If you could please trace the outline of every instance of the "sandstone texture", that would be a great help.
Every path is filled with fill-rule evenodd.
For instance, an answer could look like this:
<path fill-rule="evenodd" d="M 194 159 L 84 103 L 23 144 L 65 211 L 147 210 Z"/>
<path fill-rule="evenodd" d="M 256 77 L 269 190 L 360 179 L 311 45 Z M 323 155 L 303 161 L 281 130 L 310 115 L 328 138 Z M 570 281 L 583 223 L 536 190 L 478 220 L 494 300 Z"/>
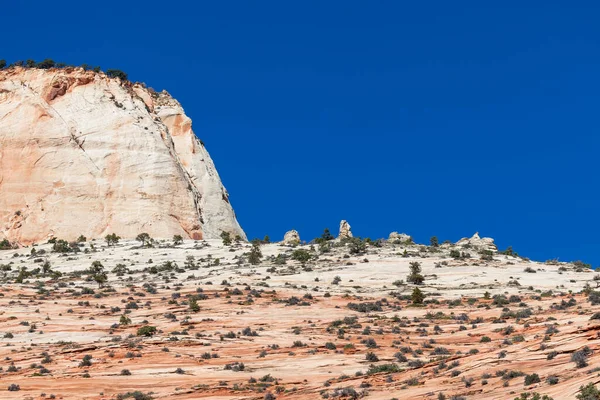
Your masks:
<path fill-rule="evenodd" d="M 254 266 L 247 259 L 252 246 L 245 241 L 226 246 L 219 240 L 173 242 L 159 239 L 146 248 L 131 239 L 109 246 L 103 240 L 93 240 L 61 253 L 50 244 L 0 251 L 0 319 L 1 399 L 63 399 L 112 400 L 141 399 L 282 400 L 413 399 L 417 400 L 460 399 L 511 400 L 526 392 L 545 394 L 556 400 L 575 399 L 582 385 L 600 382 L 597 368 L 600 362 L 600 295 L 592 271 L 571 263 L 539 262 L 498 253 L 483 258 L 478 250 L 467 247 L 462 250 L 471 257 L 456 259 L 450 256 L 450 250 L 410 243 L 369 243 L 357 254 L 352 242 L 332 241 L 326 252 L 308 244 L 293 248 L 275 243 L 261 245 L 262 259 Z M 413 263 L 420 263 L 425 281 L 418 286 L 425 295 L 424 305 L 413 305 L 410 297 L 416 285 L 404 283 Z M 89 278 L 91 263 L 100 263 L 108 279 L 101 286 Z M 300 250 L 311 255 L 309 261 L 296 261 L 292 255 Z M 157 330 L 144 335 L 149 326 Z"/>
<path fill-rule="evenodd" d="M 475 248 L 480 249 L 492 251 L 497 251 L 497 248 L 494 242 L 494 239 L 485 237 L 481 238 L 477 232 L 470 238 L 463 238 L 456 242 L 456 246 L 471 246 Z"/>
<path fill-rule="evenodd" d="M 389 233 L 388 240 L 393 241 L 408 242 L 412 241 L 412 237 L 410 235 L 403 233 L 393 232 Z"/>
<path fill-rule="evenodd" d="M 296 245 L 300 243 L 300 237 L 299 233 L 295 230 L 291 230 L 287 232 L 286 232 L 283 239 L 282 243 L 288 245 Z"/>
<path fill-rule="evenodd" d="M 353 237 L 350 224 L 345 220 L 342 220 L 340 223 L 338 238 L 339 239 L 349 238 Z"/>
<path fill-rule="evenodd" d="M 246 238 L 237 221 L 225 189 L 206 149 L 193 133 L 191 123 L 179 103 L 166 92 L 156 93 L 139 84 L 135 84 L 83 69 L 48 70 L 12 68 L 0 72 L 0 238 L 23 245 L 56 237 L 73 240 L 82 235 L 92 238 L 114 233 L 128 239 L 144 231 L 156 238 L 167 238 L 176 234 L 195 239 L 217 238 L 223 230 Z"/>

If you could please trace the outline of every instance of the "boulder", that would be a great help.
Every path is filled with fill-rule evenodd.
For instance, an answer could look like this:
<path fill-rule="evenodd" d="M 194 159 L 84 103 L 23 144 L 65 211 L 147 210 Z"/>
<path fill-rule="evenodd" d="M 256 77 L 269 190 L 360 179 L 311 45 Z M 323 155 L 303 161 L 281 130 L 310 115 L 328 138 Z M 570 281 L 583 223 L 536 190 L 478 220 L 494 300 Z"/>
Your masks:
<path fill-rule="evenodd" d="M 479 235 L 477 231 L 471 238 L 463 238 L 456 242 L 456 246 L 469 246 L 478 249 L 482 250 L 486 250 L 497 251 L 497 247 L 494 242 L 494 239 L 486 237 L 482 238 Z"/>
<path fill-rule="evenodd" d="M 404 233 L 392 232 L 389 235 L 388 240 L 391 241 L 399 241 L 403 242 L 412 241 L 412 237 L 409 235 Z"/>
<path fill-rule="evenodd" d="M 351 231 L 351 227 L 349 223 L 345 220 L 340 221 L 339 235 L 338 233 L 338 239 L 350 238 L 354 236 L 353 235 Z"/>
<path fill-rule="evenodd" d="M 295 230 L 291 230 L 287 232 L 286 232 L 284 236 L 283 241 L 280 243 L 287 245 L 296 245 L 300 243 L 300 238 L 299 233 Z"/>

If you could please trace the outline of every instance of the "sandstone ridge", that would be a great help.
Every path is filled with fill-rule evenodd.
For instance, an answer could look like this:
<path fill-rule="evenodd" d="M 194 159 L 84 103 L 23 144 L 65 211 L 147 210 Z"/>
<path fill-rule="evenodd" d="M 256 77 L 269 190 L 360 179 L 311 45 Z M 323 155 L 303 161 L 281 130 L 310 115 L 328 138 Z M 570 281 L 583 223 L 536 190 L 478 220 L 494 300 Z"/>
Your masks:
<path fill-rule="evenodd" d="M 165 238 L 178 234 L 194 239 L 218 238 L 223 230 L 246 238 L 237 221 L 226 190 L 206 149 L 192 131 L 191 122 L 178 102 L 166 92 L 157 93 L 141 84 L 136 84 L 78 68 L 54 69 L 27 69 L 18 67 L 0 71 L 0 238 L 24 245 L 56 237 L 73 240 L 82 235 L 92 238 L 114 232 L 127 239 L 145 231 L 155 238 Z"/>

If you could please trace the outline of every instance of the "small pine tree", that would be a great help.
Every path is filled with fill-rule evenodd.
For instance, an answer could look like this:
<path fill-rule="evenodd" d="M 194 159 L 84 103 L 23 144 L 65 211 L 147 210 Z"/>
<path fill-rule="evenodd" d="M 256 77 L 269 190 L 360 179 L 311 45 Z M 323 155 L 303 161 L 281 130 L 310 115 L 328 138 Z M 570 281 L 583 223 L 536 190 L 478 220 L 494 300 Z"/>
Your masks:
<path fill-rule="evenodd" d="M 200 311 L 200 307 L 197 302 L 196 298 L 194 298 L 192 297 L 189 301 L 189 307 L 190 311 L 194 312 L 198 312 Z"/>
<path fill-rule="evenodd" d="M 232 244 L 232 240 L 230 232 L 223 231 L 220 236 L 221 237 L 223 241 L 223 245 L 228 246 Z"/>
<path fill-rule="evenodd" d="M 430 239 L 430 245 L 433 247 L 437 247 L 439 246 L 439 242 L 437 237 L 436 236 L 432 236 Z"/>
<path fill-rule="evenodd" d="M 423 304 L 423 303 L 425 296 L 421 290 L 417 287 L 415 287 L 411 295 L 411 299 L 413 304 L 418 305 Z"/>
<path fill-rule="evenodd" d="M 0 59 L 0 69 L 4 69 L 6 67 L 7 63 L 3 58 L 1 61 Z"/>
<path fill-rule="evenodd" d="M 265 235 L 262 242 L 265 244 L 269 244 L 271 241 L 270 242 L 270 237 L 267 235 Z"/>
<path fill-rule="evenodd" d="M 421 274 L 421 267 L 419 262 L 413 261 L 415 262 L 410 262 L 409 266 L 410 270 L 410 274 L 407 277 L 407 282 L 416 284 L 418 285 L 423 283 L 424 282 L 424 278 Z"/>
<path fill-rule="evenodd" d="M 260 241 L 258 240 L 253 240 L 252 245 L 252 247 L 250 253 L 248 257 L 248 261 L 253 265 L 256 265 L 260 263 L 262 257 L 262 253 L 260 249 Z"/>
<path fill-rule="evenodd" d="M 91 266 L 89 270 L 92 279 L 98 283 L 99 287 L 102 287 L 103 285 L 107 280 L 107 275 L 105 271 L 104 272 L 104 267 L 100 261 L 94 261 Z"/>
<path fill-rule="evenodd" d="M 43 263 L 42 268 L 42 270 L 44 274 L 48 274 L 51 270 L 51 263 L 47 260 Z"/>
<path fill-rule="evenodd" d="M 334 238 L 334 237 L 330 232 L 329 228 L 325 228 L 323 233 L 320 238 L 326 241 L 333 240 Z"/>
<path fill-rule="evenodd" d="M 180 235 L 174 235 L 173 238 L 173 243 L 175 246 L 179 245 L 183 243 L 183 237 Z"/>

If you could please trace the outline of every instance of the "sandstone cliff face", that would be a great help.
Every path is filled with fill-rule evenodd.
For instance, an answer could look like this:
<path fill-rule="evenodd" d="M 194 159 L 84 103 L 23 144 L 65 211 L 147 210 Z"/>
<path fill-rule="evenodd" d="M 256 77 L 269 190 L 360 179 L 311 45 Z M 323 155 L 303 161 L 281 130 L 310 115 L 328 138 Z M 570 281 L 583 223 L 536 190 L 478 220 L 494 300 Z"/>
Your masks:
<path fill-rule="evenodd" d="M 41 241 L 53 236 L 73 240 L 82 234 L 92 238 L 114 232 L 127 239 L 145 231 L 155 238 L 169 238 L 176 234 L 196 239 L 217 238 L 222 230 L 246 238 L 237 221 L 226 192 L 208 152 L 192 132 L 191 123 L 178 102 L 165 92 L 156 95 L 140 85 L 135 85 L 82 69 L 48 70 L 18 68 L 0 71 L 0 237 L 23 244 Z"/>

